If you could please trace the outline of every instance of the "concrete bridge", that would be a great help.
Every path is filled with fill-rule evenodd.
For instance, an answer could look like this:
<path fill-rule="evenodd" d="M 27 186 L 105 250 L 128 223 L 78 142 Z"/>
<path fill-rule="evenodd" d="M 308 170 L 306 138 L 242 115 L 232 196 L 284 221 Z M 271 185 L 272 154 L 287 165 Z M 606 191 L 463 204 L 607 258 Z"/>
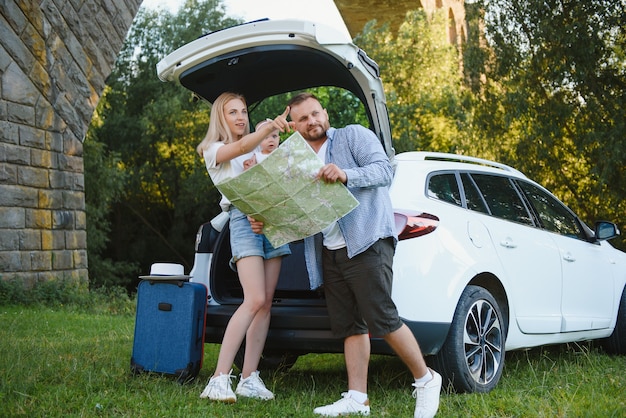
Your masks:
<path fill-rule="evenodd" d="M 82 144 L 91 118 L 122 45 L 142 0 L 0 0 L 0 280 L 18 278 L 30 285 L 39 281 L 60 279 L 88 282 L 88 268 Z M 425 9 L 447 8 L 451 18 L 450 39 L 453 43 L 462 38 L 464 31 L 464 8 L 461 0 L 335 0 L 353 37 L 374 12 L 378 22 L 390 21 L 395 26 L 404 18 L 406 11 L 423 5 Z"/>

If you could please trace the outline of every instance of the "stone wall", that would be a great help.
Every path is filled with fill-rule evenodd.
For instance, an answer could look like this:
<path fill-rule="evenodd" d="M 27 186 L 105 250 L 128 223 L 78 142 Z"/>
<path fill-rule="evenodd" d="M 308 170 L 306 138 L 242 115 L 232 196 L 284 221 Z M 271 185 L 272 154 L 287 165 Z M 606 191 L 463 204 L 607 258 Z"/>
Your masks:
<path fill-rule="evenodd" d="M 87 282 L 87 244 L 82 149 L 82 143 L 93 113 L 124 39 L 142 0 L 0 0 L 0 279 L 19 278 L 29 284 L 47 279 L 66 279 Z"/>

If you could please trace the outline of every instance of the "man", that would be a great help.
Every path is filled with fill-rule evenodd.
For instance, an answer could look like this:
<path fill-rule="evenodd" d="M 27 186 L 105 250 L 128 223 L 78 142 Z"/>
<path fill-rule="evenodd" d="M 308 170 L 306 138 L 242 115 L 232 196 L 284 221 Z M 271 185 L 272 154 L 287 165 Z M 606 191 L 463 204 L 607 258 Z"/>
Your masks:
<path fill-rule="evenodd" d="M 393 175 L 389 160 L 375 134 L 361 125 L 352 125 L 339 129 L 331 128 L 326 111 L 314 95 L 302 93 L 289 100 L 291 127 L 296 129 L 325 163 L 318 173 L 318 178 L 326 182 L 340 182 L 346 185 L 360 203 L 358 207 L 317 235 L 305 239 L 305 251 L 307 268 L 313 281 L 322 275 L 332 331 L 335 336 L 344 339 L 344 353 L 348 377 L 348 391 L 335 403 L 315 408 L 314 413 L 326 416 L 357 414 L 369 415 L 370 409 L 367 393 L 367 379 L 370 350 L 369 334 L 382 337 L 409 368 L 415 379 L 413 395 L 416 399 L 414 417 L 433 417 L 438 409 L 442 377 L 427 367 L 416 339 L 409 329 L 400 319 L 395 305 L 391 298 L 393 257 L 397 238 L 395 234 L 393 212 L 388 191 Z M 262 223 L 256 223 L 253 227 L 256 233 L 262 231 Z"/>

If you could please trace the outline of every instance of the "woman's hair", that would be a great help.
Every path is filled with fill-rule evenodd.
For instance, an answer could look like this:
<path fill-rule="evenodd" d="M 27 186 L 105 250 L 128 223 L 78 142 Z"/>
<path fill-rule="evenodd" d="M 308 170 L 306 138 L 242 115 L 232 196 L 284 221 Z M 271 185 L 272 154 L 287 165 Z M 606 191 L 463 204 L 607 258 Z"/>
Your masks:
<path fill-rule="evenodd" d="M 240 99 L 246 106 L 246 102 L 244 96 L 240 94 L 231 92 L 224 92 L 215 100 L 211 107 L 209 127 L 207 133 L 202 141 L 197 148 L 197 152 L 202 156 L 204 151 L 214 142 L 223 142 L 226 144 L 234 142 L 238 139 L 233 137 L 227 123 L 224 110 L 227 103 L 234 99 Z M 243 134 L 246 135 L 250 132 L 249 121 Z"/>

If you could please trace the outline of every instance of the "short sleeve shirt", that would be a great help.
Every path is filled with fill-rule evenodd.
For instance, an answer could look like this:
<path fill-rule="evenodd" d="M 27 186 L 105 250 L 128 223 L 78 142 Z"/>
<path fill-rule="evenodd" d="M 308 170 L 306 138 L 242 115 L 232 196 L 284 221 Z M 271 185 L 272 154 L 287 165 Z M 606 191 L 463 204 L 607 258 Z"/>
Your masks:
<path fill-rule="evenodd" d="M 228 179 L 235 177 L 244 171 L 243 165 L 243 161 L 251 157 L 253 153 L 248 153 L 231 160 L 222 162 L 218 164 L 216 160 L 217 151 L 223 146 L 226 145 L 222 142 L 213 142 L 203 154 L 207 170 L 214 184 L 218 184 Z M 228 211 L 231 205 L 230 201 L 222 195 L 220 202 L 220 206 L 223 211 Z"/>

